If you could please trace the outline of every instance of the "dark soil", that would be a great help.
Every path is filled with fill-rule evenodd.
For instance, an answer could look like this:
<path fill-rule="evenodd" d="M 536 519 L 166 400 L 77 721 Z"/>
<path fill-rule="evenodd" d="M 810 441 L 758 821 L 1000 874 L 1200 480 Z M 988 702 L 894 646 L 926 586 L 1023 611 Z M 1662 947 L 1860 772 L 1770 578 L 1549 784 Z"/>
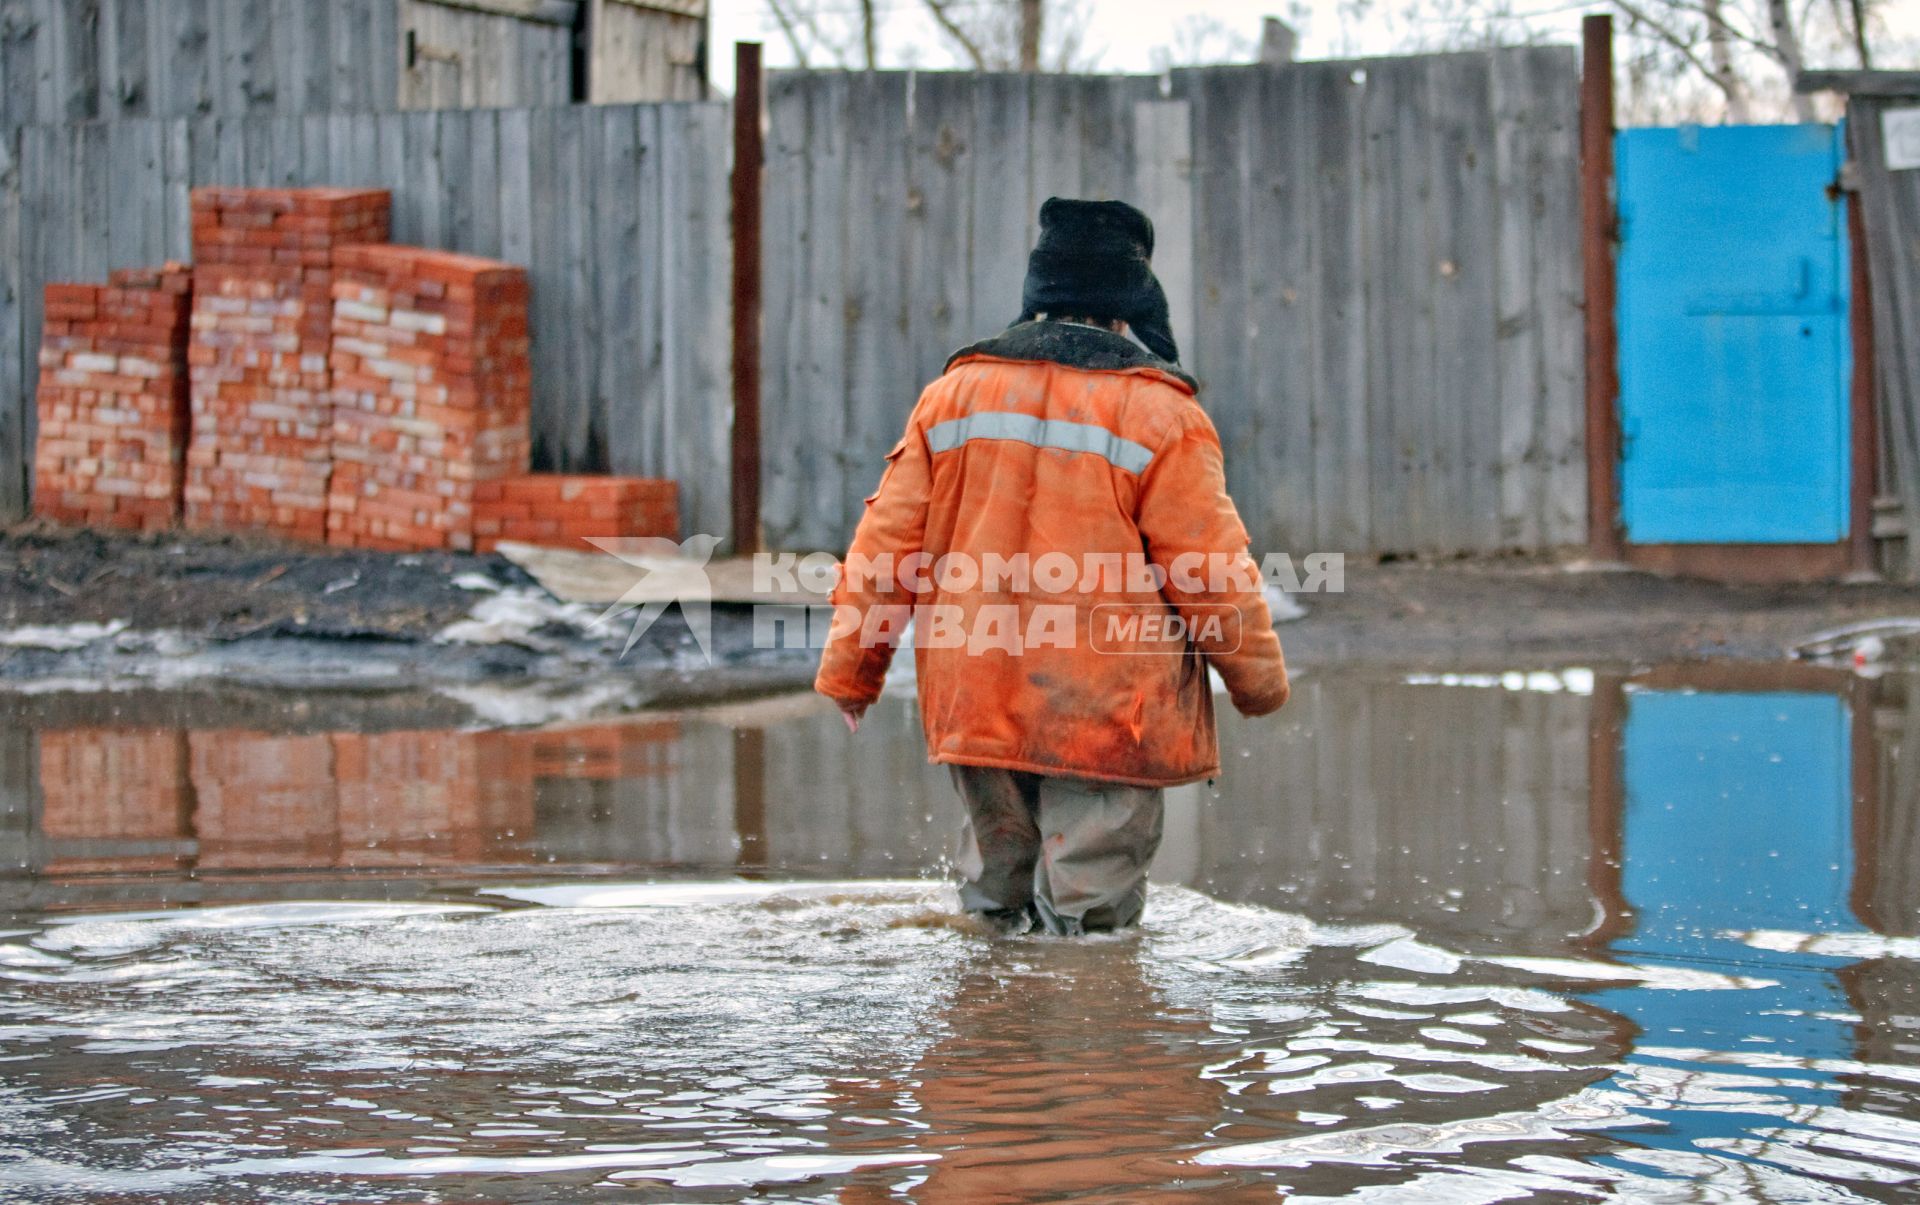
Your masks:
<path fill-rule="evenodd" d="M 1302 665 L 1360 664 L 1489 668 L 1545 667 L 1583 662 L 1649 664 L 1706 658 L 1778 659 L 1794 644 L 1821 630 L 1867 619 L 1920 615 L 1920 587 L 1886 584 L 1733 585 L 1623 571 L 1575 571 L 1547 558 L 1499 558 L 1362 565 L 1350 558 L 1343 593 L 1299 596 L 1310 615 L 1279 628 L 1290 661 Z"/>
<path fill-rule="evenodd" d="M 0 627 L 126 620 L 134 630 L 175 630 L 223 641 L 276 634 L 342 638 L 422 639 L 467 613 L 477 597 L 452 583 L 458 575 L 477 572 L 505 585 L 535 584 L 523 571 L 501 556 L 451 553 L 391 554 L 292 544 L 250 535 L 112 534 L 35 524 L 16 526 L 0 538 Z"/>

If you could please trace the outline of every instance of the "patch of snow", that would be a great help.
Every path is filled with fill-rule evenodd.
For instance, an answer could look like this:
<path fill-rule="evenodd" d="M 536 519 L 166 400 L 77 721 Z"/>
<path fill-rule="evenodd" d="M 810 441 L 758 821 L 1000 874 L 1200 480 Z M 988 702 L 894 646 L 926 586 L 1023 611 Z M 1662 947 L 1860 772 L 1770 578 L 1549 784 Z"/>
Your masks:
<path fill-rule="evenodd" d="M 497 592 L 503 589 L 503 584 L 484 574 L 476 572 L 467 572 L 456 576 L 450 581 L 454 587 L 464 590 L 480 592 Z"/>
<path fill-rule="evenodd" d="M 1462 961 L 1460 956 L 1444 949 L 1426 944 L 1409 937 L 1403 937 L 1365 951 L 1355 957 L 1360 961 L 1415 972 L 1439 974 L 1452 974 L 1460 968 Z"/>
<path fill-rule="evenodd" d="M 21 648 L 33 648 L 55 651 L 70 651 L 116 635 L 128 627 L 128 620 L 117 619 L 106 623 L 77 623 L 65 625 L 30 625 L 0 632 L 0 645 Z"/>
<path fill-rule="evenodd" d="M 628 709 L 640 703 L 638 688 L 634 683 L 615 680 L 589 684 L 557 683 L 510 685 L 490 683 L 440 687 L 439 693 L 469 708 L 478 723 L 490 727 L 527 727 L 577 721 Z"/>
<path fill-rule="evenodd" d="M 1265 597 L 1269 607 L 1272 619 L 1276 623 L 1288 622 L 1303 619 L 1308 615 L 1308 610 L 1277 586 L 1269 585 L 1265 587 Z"/>
<path fill-rule="evenodd" d="M 530 587 L 512 587 L 498 590 L 477 602 L 466 618 L 450 624 L 435 635 L 434 642 L 484 645 L 510 643 L 539 650 L 551 647 L 551 642 L 534 635 L 535 630 L 550 624 L 559 624 L 581 631 L 592 625 L 596 617 L 591 608 L 559 601 L 542 589 Z"/>

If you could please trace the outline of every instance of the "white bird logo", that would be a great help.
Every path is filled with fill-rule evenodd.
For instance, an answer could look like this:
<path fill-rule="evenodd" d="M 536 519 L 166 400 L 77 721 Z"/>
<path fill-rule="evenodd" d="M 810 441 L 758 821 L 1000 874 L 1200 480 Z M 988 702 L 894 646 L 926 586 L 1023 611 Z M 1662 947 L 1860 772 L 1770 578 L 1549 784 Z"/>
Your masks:
<path fill-rule="evenodd" d="M 636 613 L 620 657 L 624 657 L 673 601 L 679 604 L 685 623 L 706 660 L 711 664 L 711 604 L 713 589 L 706 567 L 721 538 L 710 534 L 696 534 L 679 543 L 663 537 L 590 537 L 587 542 L 641 571 L 643 576 L 589 626 L 596 628 L 630 612 Z"/>

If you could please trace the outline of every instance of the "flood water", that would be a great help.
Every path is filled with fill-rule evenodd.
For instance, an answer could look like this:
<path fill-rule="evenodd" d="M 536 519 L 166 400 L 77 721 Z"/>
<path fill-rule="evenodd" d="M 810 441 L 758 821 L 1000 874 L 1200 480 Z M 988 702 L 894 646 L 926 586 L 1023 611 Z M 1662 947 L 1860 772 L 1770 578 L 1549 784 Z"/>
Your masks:
<path fill-rule="evenodd" d="M 0 713 L 0 1200 L 875 1201 L 1192 1200 L 1843 1202 L 1920 1196 L 1920 704 L 1908 679 L 1722 666 L 1650 671 L 1304 677 L 1288 710 L 1267 722 L 1223 717 L 1224 776 L 1174 793 L 1144 930 L 1086 942 L 985 936 L 956 919 L 943 865 L 958 815 L 942 771 L 925 766 L 911 705 L 889 702 L 851 739 L 832 710 L 804 697 L 540 732 L 310 727 L 293 711 L 226 709 L 215 727 L 181 726 L 197 710 L 163 696 L 10 697 Z"/>

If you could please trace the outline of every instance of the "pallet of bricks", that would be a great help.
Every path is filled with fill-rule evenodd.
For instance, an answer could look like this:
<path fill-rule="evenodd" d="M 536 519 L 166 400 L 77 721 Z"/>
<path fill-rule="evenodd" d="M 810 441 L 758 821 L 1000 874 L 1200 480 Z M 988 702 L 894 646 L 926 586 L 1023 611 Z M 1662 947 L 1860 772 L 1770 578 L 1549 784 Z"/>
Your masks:
<path fill-rule="evenodd" d="M 37 514 L 64 523 L 136 530 L 156 530 L 172 526 L 180 517 L 180 489 L 188 434 L 187 357 L 189 270 L 181 264 L 116 271 L 106 285 L 57 283 L 46 286 L 37 396 L 34 509 Z"/>
<path fill-rule="evenodd" d="M 184 492 L 184 520 L 190 528 L 256 529 L 320 542 L 325 536 L 333 447 L 332 383 L 328 364 L 335 257 L 348 245 L 386 242 L 390 195 L 384 190 L 202 188 L 192 193 L 193 299 L 189 350 L 192 424 Z"/>
<path fill-rule="evenodd" d="M 443 251 L 383 244 L 342 250 L 334 283 L 331 367 L 334 382 L 333 475 L 329 499 L 328 542 L 362 549 L 473 549 L 476 493 L 484 486 L 527 475 L 530 455 L 531 370 L 528 319 L 528 283 L 523 269 L 503 262 Z"/>

